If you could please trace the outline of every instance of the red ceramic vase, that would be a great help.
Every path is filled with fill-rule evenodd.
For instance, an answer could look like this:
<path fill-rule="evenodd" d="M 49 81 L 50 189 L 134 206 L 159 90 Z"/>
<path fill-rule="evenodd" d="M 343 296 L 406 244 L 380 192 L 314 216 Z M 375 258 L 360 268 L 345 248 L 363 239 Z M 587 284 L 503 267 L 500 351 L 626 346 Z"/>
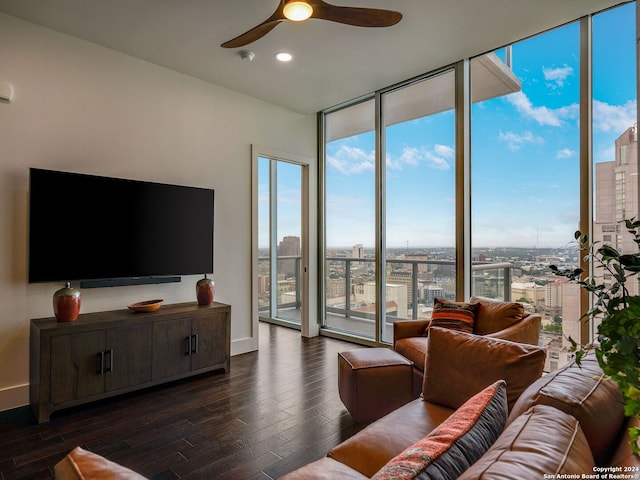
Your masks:
<path fill-rule="evenodd" d="M 203 278 L 198 281 L 196 285 L 196 292 L 197 300 L 199 305 L 204 306 L 212 304 L 214 299 L 215 293 L 215 284 L 213 280 L 208 278 L 206 273 Z"/>
<path fill-rule="evenodd" d="M 80 311 L 81 301 L 81 294 L 79 290 L 72 288 L 68 281 L 65 286 L 65 287 L 56 291 L 53 296 L 53 304 L 54 314 L 58 322 L 68 322 L 75 321 L 78 317 Z"/>

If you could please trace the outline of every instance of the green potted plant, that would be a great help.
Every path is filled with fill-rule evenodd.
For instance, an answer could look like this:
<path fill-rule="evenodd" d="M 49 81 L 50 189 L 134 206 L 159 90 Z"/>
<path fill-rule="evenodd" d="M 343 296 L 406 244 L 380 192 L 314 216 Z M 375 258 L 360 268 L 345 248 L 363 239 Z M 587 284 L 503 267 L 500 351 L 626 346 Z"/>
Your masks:
<path fill-rule="evenodd" d="M 591 274 L 586 274 L 582 268 L 561 270 L 555 264 L 549 267 L 556 274 L 577 283 L 594 296 L 593 306 L 583 318 L 584 322 L 591 319 L 600 321 L 597 331 L 596 343 L 588 345 L 580 345 L 573 339 L 569 337 L 578 365 L 587 351 L 593 349 L 599 364 L 607 376 L 616 381 L 623 395 L 625 416 L 640 418 L 640 295 L 630 295 L 628 288 L 630 281 L 638 282 L 637 276 L 640 271 L 640 221 L 632 219 L 624 221 L 627 230 L 633 237 L 638 249 L 636 253 L 622 254 L 609 245 L 594 242 L 590 243 L 587 235 L 577 231 L 574 236 L 580 251 L 593 266 Z M 630 444 L 635 454 L 640 454 L 638 443 L 640 428 L 630 428 L 629 433 L 631 440 Z M 611 281 L 605 282 L 603 273 L 610 275 Z"/>

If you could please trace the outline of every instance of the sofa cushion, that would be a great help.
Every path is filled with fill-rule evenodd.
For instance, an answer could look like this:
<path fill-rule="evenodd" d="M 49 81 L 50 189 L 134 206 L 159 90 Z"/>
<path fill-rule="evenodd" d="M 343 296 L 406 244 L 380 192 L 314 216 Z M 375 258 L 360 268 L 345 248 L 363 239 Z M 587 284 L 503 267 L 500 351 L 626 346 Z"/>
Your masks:
<path fill-rule="evenodd" d="M 330 458 L 349 466 L 367 477 L 371 477 L 390 460 L 411 445 L 423 438 L 449 417 L 453 413 L 452 409 L 416 399 L 390 413 L 366 427 L 331 450 L 328 454 Z"/>
<path fill-rule="evenodd" d="M 474 328 L 474 333 L 481 335 L 486 335 L 494 333 L 504 329 L 522 320 L 525 315 L 524 308 L 522 304 L 515 302 L 508 302 L 494 301 L 486 299 L 481 299 L 477 297 L 471 297 L 470 302 L 474 302 L 479 303 L 478 311 Z"/>
<path fill-rule="evenodd" d="M 408 448 L 390 461 L 371 478 L 375 480 L 411 480 L 417 477 L 424 480 L 435 478 L 442 480 L 455 479 L 483 455 L 496 440 L 503 430 L 507 417 L 507 410 L 505 382 L 501 380 L 486 388 L 471 398 L 430 434 Z"/>
<path fill-rule="evenodd" d="M 473 333 L 474 329 L 475 320 L 479 307 L 479 303 L 454 302 L 436 298 L 434 304 L 430 325 L 425 330 L 424 335 L 428 335 L 430 327 L 441 327 L 464 332 Z"/>
<path fill-rule="evenodd" d="M 595 353 L 591 352 L 582 359 L 580 367 L 574 361 L 559 369 L 544 376 L 531 385 L 522 395 L 511 412 L 510 421 L 534 405 L 541 404 L 553 406 L 578 419 L 591 448 L 593 456 L 597 464 L 602 465 L 607 462 L 612 454 L 611 446 L 615 444 L 625 420 L 621 394 L 615 382 L 606 378 L 599 365 Z"/>
<path fill-rule="evenodd" d="M 334 480 L 338 479 L 343 480 L 367 480 L 368 478 L 357 471 L 344 464 L 327 457 L 308 464 L 298 469 L 279 478 L 279 480 Z"/>
<path fill-rule="evenodd" d="M 77 446 L 66 456 L 54 466 L 55 480 L 82 480 L 86 479 L 97 480 L 146 480 L 144 477 L 131 470 L 94 453 L 85 450 Z"/>
<path fill-rule="evenodd" d="M 542 375 L 546 353 L 540 347 L 434 327 L 429 334 L 422 395 L 424 399 L 456 410 L 476 393 L 500 379 L 505 379 L 507 387 L 507 401 L 510 411 L 520 395 L 529 385 Z"/>
<path fill-rule="evenodd" d="M 424 371 L 425 358 L 427 350 L 427 337 L 409 337 L 397 340 L 394 348 L 396 352 L 413 362 L 414 366 L 421 371 Z"/>
<path fill-rule="evenodd" d="M 573 417 L 552 407 L 544 405 L 536 405 L 509 424 L 495 443 L 482 457 L 460 476 L 458 480 L 515 480 L 553 478 L 561 478 L 558 474 L 577 475 L 576 477 L 567 476 L 562 478 L 583 478 L 582 474 L 593 474 L 594 461 L 585 437 L 577 420 Z"/>

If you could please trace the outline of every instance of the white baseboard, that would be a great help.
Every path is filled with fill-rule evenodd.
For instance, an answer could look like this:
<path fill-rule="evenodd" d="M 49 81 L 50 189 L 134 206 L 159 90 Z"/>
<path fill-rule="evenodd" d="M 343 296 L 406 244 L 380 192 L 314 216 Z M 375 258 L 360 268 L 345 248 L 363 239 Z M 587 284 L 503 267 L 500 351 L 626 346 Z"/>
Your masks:
<path fill-rule="evenodd" d="M 0 411 L 9 410 L 15 408 L 24 406 L 29 404 L 29 384 L 14 386 L 0 389 Z"/>
<path fill-rule="evenodd" d="M 231 346 L 231 354 L 232 356 L 250 352 L 253 351 L 258 350 L 258 338 L 254 337 L 248 337 L 232 341 Z"/>

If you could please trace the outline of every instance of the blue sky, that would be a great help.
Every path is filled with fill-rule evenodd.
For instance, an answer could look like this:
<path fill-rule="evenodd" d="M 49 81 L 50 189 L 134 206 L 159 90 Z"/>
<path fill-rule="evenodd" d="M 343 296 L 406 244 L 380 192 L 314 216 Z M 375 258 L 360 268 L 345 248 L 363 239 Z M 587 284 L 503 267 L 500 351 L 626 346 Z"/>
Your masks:
<path fill-rule="evenodd" d="M 472 247 L 560 247 L 572 240 L 578 219 L 579 77 L 579 24 L 573 23 L 513 45 L 513 72 L 522 82 L 521 92 L 473 104 L 472 112 Z M 450 111 L 388 127 L 386 133 L 387 247 L 454 246 L 454 114 Z M 631 3 L 594 17 L 593 30 L 593 140 L 594 161 L 598 162 L 614 160 L 614 140 L 636 122 L 635 61 L 635 4 Z M 374 140 L 373 131 L 327 144 L 327 246 L 333 248 L 361 243 L 371 248 L 374 242 Z M 279 197 L 284 218 L 289 199 L 284 194 Z M 299 227 L 286 227 L 283 220 L 280 237 Z"/>

